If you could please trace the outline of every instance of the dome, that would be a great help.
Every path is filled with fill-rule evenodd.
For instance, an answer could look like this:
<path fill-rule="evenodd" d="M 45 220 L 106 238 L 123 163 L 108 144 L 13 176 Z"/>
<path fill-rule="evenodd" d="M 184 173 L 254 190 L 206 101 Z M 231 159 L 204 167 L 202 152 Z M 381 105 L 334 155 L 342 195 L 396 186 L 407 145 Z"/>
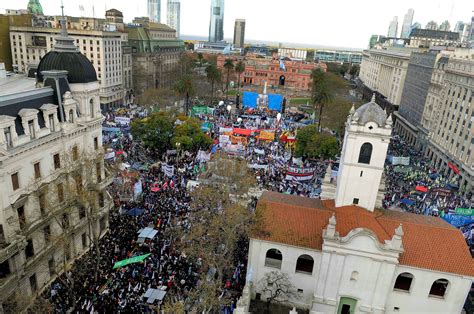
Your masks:
<path fill-rule="evenodd" d="M 95 69 L 91 62 L 83 54 L 78 51 L 60 51 L 52 50 L 45 55 L 41 60 L 38 66 L 37 73 L 37 77 L 39 82 L 43 81 L 42 71 L 59 70 L 64 70 L 68 71 L 68 79 L 69 83 L 85 83 L 97 81 L 97 77 Z"/>
<path fill-rule="evenodd" d="M 28 13 L 35 15 L 43 15 L 43 10 L 41 5 L 39 2 L 39 0 L 30 0 L 27 6 L 27 9 Z"/>
<path fill-rule="evenodd" d="M 372 100 L 368 103 L 364 104 L 355 111 L 355 114 L 358 118 L 357 122 L 363 125 L 369 122 L 375 122 L 380 127 L 384 126 L 387 120 L 387 116 L 385 112 L 379 105 L 375 103 L 375 97 L 372 97 Z"/>

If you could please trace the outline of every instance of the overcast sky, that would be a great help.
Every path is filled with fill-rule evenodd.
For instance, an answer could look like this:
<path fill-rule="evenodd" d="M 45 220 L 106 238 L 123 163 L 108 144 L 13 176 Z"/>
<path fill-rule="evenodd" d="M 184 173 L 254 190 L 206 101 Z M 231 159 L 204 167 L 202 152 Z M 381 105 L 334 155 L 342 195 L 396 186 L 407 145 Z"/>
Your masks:
<path fill-rule="evenodd" d="M 225 0 L 224 33 L 225 38 L 232 38 L 234 21 L 237 17 L 246 19 L 246 39 L 346 47 L 366 48 L 371 34 L 386 35 L 390 20 L 398 15 L 399 33 L 404 15 L 409 8 L 415 9 L 414 22 L 420 22 L 424 27 L 429 20 L 434 20 L 439 23 L 448 19 L 452 28 L 457 21 L 470 21 L 474 7 L 474 1 L 470 0 L 360 0 L 356 1 L 352 0 Z M 65 15 L 82 16 L 79 5 L 83 5 L 85 9 L 84 16 L 91 16 L 94 8 L 96 17 L 104 17 L 106 9 L 114 8 L 124 12 L 125 22 L 130 22 L 134 16 L 146 16 L 146 0 L 64 0 Z M 207 36 L 208 32 L 211 0 L 181 0 L 181 34 L 190 35 Z M 60 14 L 60 0 L 39 0 L 46 15 Z M 0 0 L 0 10 L 26 8 L 28 0 Z M 162 22 L 166 23 L 166 0 L 162 0 Z"/>

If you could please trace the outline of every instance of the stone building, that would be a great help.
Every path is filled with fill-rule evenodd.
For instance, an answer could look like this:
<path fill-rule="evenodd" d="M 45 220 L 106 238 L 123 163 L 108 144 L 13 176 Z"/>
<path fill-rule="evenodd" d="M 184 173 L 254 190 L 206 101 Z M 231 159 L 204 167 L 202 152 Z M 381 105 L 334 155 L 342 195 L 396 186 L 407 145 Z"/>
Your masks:
<path fill-rule="evenodd" d="M 178 65 L 182 54 L 184 53 L 184 42 L 176 37 L 176 31 L 164 24 L 150 22 L 146 19 L 135 19 L 133 24 L 129 24 L 126 29 L 128 36 L 129 45 L 132 51 L 133 77 L 135 91 L 137 95 L 141 94 L 145 90 L 150 88 L 171 87 L 174 83 L 174 77 L 171 75 Z"/>
<path fill-rule="evenodd" d="M 433 46 L 452 46 L 460 42 L 459 33 L 447 31 L 427 29 L 413 29 L 410 34 L 409 40 L 410 39 L 408 47 L 425 48 L 429 48 Z"/>
<path fill-rule="evenodd" d="M 274 271 L 287 274 L 297 298 L 291 298 L 288 303 L 309 310 L 311 314 L 322 313 L 460 313 L 470 289 L 474 275 L 474 263 L 461 232 L 439 218 L 376 208 L 378 190 L 392 129 L 391 120 L 373 100 L 356 110 L 352 109 L 347 121 L 334 199 L 319 200 L 265 191 L 257 206 L 263 214 L 262 230 L 254 233 L 250 238 L 246 286 L 244 296 L 238 303 L 237 313 L 249 313 L 249 298 L 266 300 L 269 295 L 262 291 L 265 285 L 272 289 L 270 284 L 263 279 L 267 273 Z"/>
<path fill-rule="evenodd" d="M 102 123 L 104 119 L 100 110 L 100 87 L 93 64 L 74 45 L 74 39 L 68 36 L 64 26 L 52 50 L 44 55 L 38 66 L 38 78 L 17 75 L 0 79 L 0 191 L 0 287 L 0 312 L 15 313 L 31 303 L 35 296 L 71 263 L 91 247 L 108 229 L 108 213 L 113 203 L 104 188 L 111 183 L 104 165 L 102 150 Z"/>
<path fill-rule="evenodd" d="M 127 65 L 130 72 L 123 70 L 123 53 L 122 48 L 123 42 L 127 42 L 127 34 L 122 31 L 112 22 L 107 26 L 105 19 L 81 18 L 68 17 L 68 28 L 70 36 L 75 39 L 75 44 L 80 50 L 94 65 L 100 84 L 100 103 L 103 108 L 107 108 L 123 104 L 125 95 L 130 88 L 124 86 L 123 81 L 131 81 L 131 64 Z M 59 23 L 52 23 L 50 27 L 14 26 L 10 27 L 10 33 L 11 51 L 14 71 L 20 73 L 34 72 L 41 58 L 53 48 L 55 38 L 60 32 Z M 108 11 L 109 16 L 117 10 L 113 9 Z M 124 74 L 129 76 L 124 79 Z M 59 17 L 54 20 L 59 21 Z"/>

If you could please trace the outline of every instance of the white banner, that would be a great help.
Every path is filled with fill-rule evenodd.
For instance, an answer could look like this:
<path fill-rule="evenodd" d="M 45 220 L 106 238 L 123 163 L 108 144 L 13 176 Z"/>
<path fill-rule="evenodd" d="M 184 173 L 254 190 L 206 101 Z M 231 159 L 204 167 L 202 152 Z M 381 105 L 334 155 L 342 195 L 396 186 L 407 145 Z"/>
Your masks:
<path fill-rule="evenodd" d="M 297 158 L 293 157 L 292 160 L 293 163 L 301 167 L 303 166 L 303 163 L 302 158 Z"/>
<path fill-rule="evenodd" d="M 392 165 L 404 165 L 408 166 L 410 163 L 410 157 L 397 157 L 393 156 L 392 159 Z"/>
<path fill-rule="evenodd" d="M 108 160 L 109 159 L 113 159 L 115 156 L 115 152 L 113 151 L 109 152 L 108 152 L 104 154 L 104 159 Z"/>
<path fill-rule="evenodd" d="M 287 174 L 285 178 L 285 180 L 298 181 L 304 181 L 313 179 L 314 174 L 299 175 L 301 176 L 289 175 Z"/>
<path fill-rule="evenodd" d="M 126 117 L 115 117 L 114 119 L 115 123 L 119 124 L 120 125 L 129 125 L 131 120 L 130 118 Z"/>
<path fill-rule="evenodd" d="M 206 162 L 210 160 L 211 155 L 210 151 L 209 153 L 207 153 L 201 150 L 199 150 L 197 155 L 195 159 L 201 162 Z"/>
<path fill-rule="evenodd" d="M 219 129 L 219 133 L 229 132 L 233 132 L 233 128 L 229 128 L 221 127 Z"/>
<path fill-rule="evenodd" d="M 252 169 L 263 169 L 267 170 L 269 166 L 267 165 L 252 164 L 248 164 L 248 167 Z"/>
<path fill-rule="evenodd" d="M 163 172 L 166 176 L 171 177 L 174 175 L 174 166 L 171 166 L 167 164 L 162 164 L 162 170 Z"/>
<path fill-rule="evenodd" d="M 265 153 L 264 149 L 258 149 L 256 148 L 254 149 L 255 153 L 256 153 L 260 155 L 264 155 Z"/>

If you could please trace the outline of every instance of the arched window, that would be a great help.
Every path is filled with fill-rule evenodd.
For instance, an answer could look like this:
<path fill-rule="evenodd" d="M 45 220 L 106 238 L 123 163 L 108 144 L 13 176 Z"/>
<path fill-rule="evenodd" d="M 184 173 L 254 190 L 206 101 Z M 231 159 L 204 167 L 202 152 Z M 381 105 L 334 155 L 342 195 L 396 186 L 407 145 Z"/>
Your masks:
<path fill-rule="evenodd" d="M 94 116 L 94 111 L 95 113 L 94 105 L 94 101 L 92 97 L 90 100 L 89 107 L 90 105 L 90 114 L 93 119 Z"/>
<path fill-rule="evenodd" d="M 410 273 L 405 272 L 400 274 L 399 274 L 395 282 L 394 289 L 399 290 L 406 291 L 410 291 L 411 286 L 414 276 Z"/>
<path fill-rule="evenodd" d="M 439 279 L 435 281 L 434 281 L 431 287 L 429 294 L 429 296 L 444 297 L 446 293 L 449 283 L 449 281 L 445 279 Z"/>
<path fill-rule="evenodd" d="M 353 271 L 351 274 L 350 280 L 353 281 L 357 281 L 358 279 L 359 273 L 357 271 Z"/>
<path fill-rule="evenodd" d="M 75 122 L 74 121 L 74 113 L 73 109 L 70 109 L 69 112 L 69 117 L 68 121 L 71 123 Z"/>
<path fill-rule="evenodd" d="M 361 147 L 359 155 L 358 163 L 370 164 L 371 157 L 373 146 L 372 148 L 372 144 L 368 143 L 364 143 Z"/>
<path fill-rule="evenodd" d="M 314 263 L 314 261 L 312 257 L 308 255 L 305 254 L 298 257 L 300 258 L 297 259 L 296 268 L 296 272 L 299 272 L 308 274 L 312 274 Z"/>
<path fill-rule="evenodd" d="M 281 268 L 282 260 L 282 253 L 277 249 L 269 249 L 266 254 L 265 262 L 265 266 L 270 267 L 272 267 L 280 269 Z"/>

